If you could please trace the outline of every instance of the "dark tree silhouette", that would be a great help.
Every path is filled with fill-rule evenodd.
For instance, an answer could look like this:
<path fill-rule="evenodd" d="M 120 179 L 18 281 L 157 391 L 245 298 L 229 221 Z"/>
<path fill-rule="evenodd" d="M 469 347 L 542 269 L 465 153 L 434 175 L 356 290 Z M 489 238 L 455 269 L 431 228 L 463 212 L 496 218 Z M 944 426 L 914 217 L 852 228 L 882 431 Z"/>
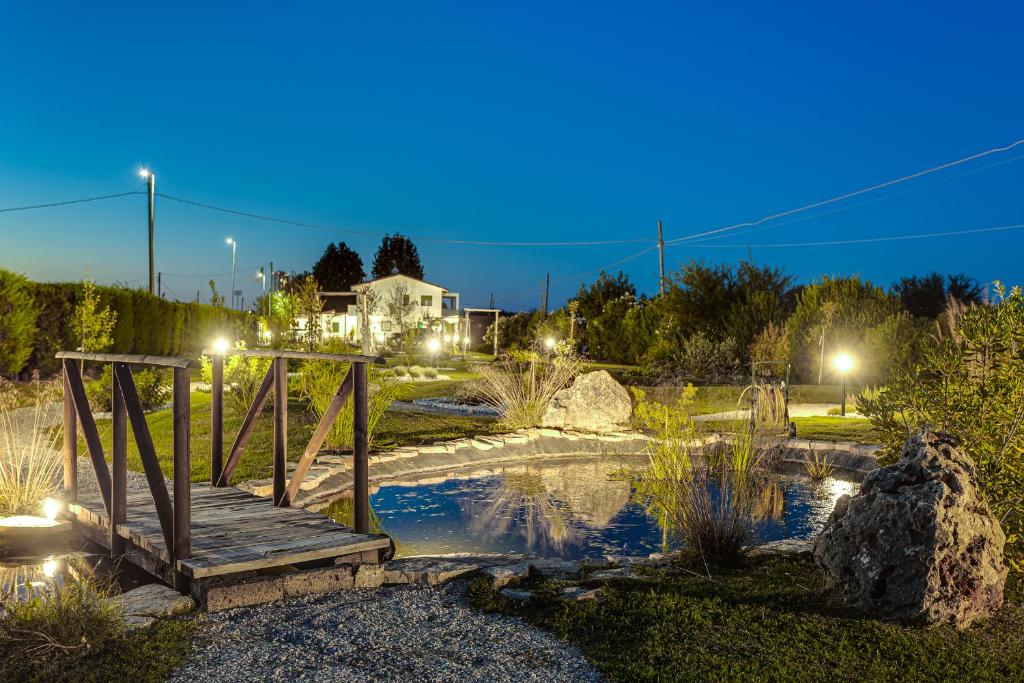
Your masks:
<path fill-rule="evenodd" d="M 903 309 L 917 317 L 933 319 L 938 317 L 946 307 L 947 297 L 952 297 L 965 304 L 977 304 L 982 302 L 982 289 L 973 277 L 963 274 L 956 274 L 943 277 L 940 273 L 934 272 L 926 275 L 901 278 L 893 287 L 893 293 L 899 297 Z"/>
<path fill-rule="evenodd" d="M 360 256 L 343 242 L 328 244 L 323 254 L 313 267 L 312 274 L 320 285 L 323 291 L 349 291 L 352 286 L 361 281 L 366 276 Z"/>
<path fill-rule="evenodd" d="M 423 279 L 423 269 L 416 246 L 406 237 L 397 234 L 392 236 L 388 235 L 384 237 L 375 255 L 372 267 L 372 276 L 376 279 L 399 273 L 418 279 Z"/>

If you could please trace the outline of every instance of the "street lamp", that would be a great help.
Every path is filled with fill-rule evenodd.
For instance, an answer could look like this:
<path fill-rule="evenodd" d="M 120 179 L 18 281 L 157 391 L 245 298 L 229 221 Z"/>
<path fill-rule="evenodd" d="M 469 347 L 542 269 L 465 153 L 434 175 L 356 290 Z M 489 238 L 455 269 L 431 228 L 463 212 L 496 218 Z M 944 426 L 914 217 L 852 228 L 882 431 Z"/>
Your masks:
<path fill-rule="evenodd" d="M 226 243 L 231 246 L 232 250 L 231 289 L 232 299 L 231 306 L 233 310 L 235 307 L 235 283 L 236 261 L 236 255 L 237 243 L 232 237 L 226 238 Z"/>
<path fill-rule="evenodd" d="M 434 367 L 437 367 L 437 355 L 441 348 L 441 340 L 436 337 L 432 337 L 427 340 L 426 346 L 428 351 L 431 355 L 434 362 Z"/>
<path fill-rule="evenodd" d="M 846 377 L 850 370 L 854 367 L 855 361 L 853 357 L 849 354 L 844 352 L 840 352 L 833 357 L 832 364 L 834 369 L 839 373 L 841 380 L 841 416 L 845 416 L 846 402 Z"/>
<path fill-rule="evenodd" d="M 151 295 L 156 295 L 154 250 L 154 208 L 155 186 L 155 174 L 145 167 L 139 169 L 139 176 L 147 180 L 148 200 L 148 233 L 149 255 L 149 287 Z"/>
<path fill-rule="evenodd" d="M 556 344 L 555 337 L 549 336 L 544 339 L 544 346 L 548 353 L 551 353 L 554 348 Z"/>

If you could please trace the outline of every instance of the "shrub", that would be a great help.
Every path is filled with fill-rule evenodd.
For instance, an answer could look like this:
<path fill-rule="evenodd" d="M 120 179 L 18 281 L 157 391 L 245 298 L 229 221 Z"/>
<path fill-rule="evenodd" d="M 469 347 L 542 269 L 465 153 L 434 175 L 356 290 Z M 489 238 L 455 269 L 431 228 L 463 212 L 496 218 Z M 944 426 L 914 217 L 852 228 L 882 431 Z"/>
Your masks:
<path fill-rule="evenodd" d="M 511 429 L 539 426 L 553 396 L 558 391 L 568 386 L 579 372 L 579 362 L 574 356 L 555 357 L 550 363 L 534 358 L 524 363 L 509 361 L 479 368 L 481 376 L 477 386 L 481 398 L 500 412 L 502 425 Z"/>
<path fill-rule="evenodd" d="M 133 378 L 143 411 L 152 411 L 166 404 L 170 396 L 171 390 L 170 373 L 166 370 L 145 368 L 140 370 L 133 370 Z M 100 377 L 86 384 L 86 392 L 91 409 L 95 412 L 109 412 L 112 408 L 113 389 L 112 382 L 113 373 L 111 364 L 105 364 Z"/>
<path fill-rule="evenodd" d="M 744 402 L 748 404 L 753 400 L 754 424 L 759 428 L 764 427 L 769 428 L 781 425 L 785 426 L 786 410 L 786 397 L 783 387 L 769 382 L 757 382 L 746 386 L 737 401 L 737 406 L 742 406 Z"/>
<path fill-rule="evenodd" d="M 423 368 L 414 365 L 408 368 L 408 371 L 411 376 L 415 378 L 421 378 L 423 375 Z"/>
<path fill-rule="evenodd" d="M 1007 533 L 1009 553 L 1017 556 L 1016 567 L 1021 568 L 1020 557 L 1024 549 L 1024 295 L 1018 287 L 1007 292 L 1003 285 L 995 283 L 997 301 L 992 305 L 967 308 L 961 314 L 952 331 L 934 346 L 924 349 L 922 359 L 909 370 L 896 372 L 875 397 L 863 396 L 857 400 L 858 411 L 871 419 L 874 429 L 881 435 L 887 463 L 896 460 L 903 443 L 911 433 L 924 426 L 954 434 L 977 465 L 980 489 Z"/>
<path fill-rule="evenodd" d="M 438 373 L 437 369 L 432 367 L 428 367 L 423 369 L 422 373 L 424 378 L 435 379 L 438 377 Z"/>
<path fill-rule="evenodd" d="M 246 357 L 239 355 L 225 355 L 224 368 L 225 408 L 237 415 L 244 415 L 255 399 L 260 386 L 270 367 L 272 361 L 268 358 Z M 204 382 L 212 384 L 212 360 L 206 356 L 201 357 L 201 375 Z M 244 350 L 246 346 L 245 342 L 238 341 L 235 348 Z"/>
<path fill-rule="evenodd" d="M 66 662 L 102 647 L 125 634 L 127 628 L 122 606 L 118 602 L 107 600 L 111 593 L 110 587 L 97 579 L 83 574 L 70 573 L 60 580 L 53 579 L 41 590 L 32 589 L 27 600 L 19 601 L 15 596 L 6 596 L 0 618 L 0 660 L 5 662 L 5 675 L 14 680 L 23 679 L 17 670 L 19 666 L 38 674 L 41 668 L 48 669 L 43 679 L 58 680 Z"/>
<path fill-rule="evenodd" d="M 408 367 L 402 366 L 396 366 L 392 368 L 392 373 L 397 377 L 405 377 L 409 375 Z"/>
<path fill-rule="evenodd" d="M 36 330 L 35 326 L 39 313 L 30 283 L 25 277 L 0 268 L 0 376 L 14 376 L 24 368 L 32 353 Z"/>
<path fill-rule="evenodd" d="M 805 460 L 804 464 L 807 475 L 813 482 L 819 482 L 832 475 L 833 469 L 832 465 L 827 455 L 822 454 L 817 451 L 813 451 L 813 455 L 811 460 Z"/>
<path fill-rule="evenodd" d="M 59 410 L 57 400 L 59 395 L 54 384 L 43 386 L 37 384 L 35 401 L 28 416 L 19 408 L 18 397 L 9 385 L 0 385 L 0 511 L 10 514 L 23 513 L 38 514 L 43 500 L 57 492 L 64 460 L 58 448 L 59 430 L 51 426 Z"/>
<path fill-rule="evenodd" d="M 351 364 L 332 361 L 307 361 L 303 363 L 298 383 L 301 392 L 318 418 L 322 418 L 350 369 Z M 376 428 L 383 415 L 397 396 L 398 384 L 396 380 L 384 373 L 371 368 L 369 377 L 368 436 L 371 446 Z M 333 449 L 352 448 L 354 441 L 354 430 L 352 400 L 350 396 L 331 427 L 325 443 Z M 331 352 L 330 346 L 326 351 Z"/>

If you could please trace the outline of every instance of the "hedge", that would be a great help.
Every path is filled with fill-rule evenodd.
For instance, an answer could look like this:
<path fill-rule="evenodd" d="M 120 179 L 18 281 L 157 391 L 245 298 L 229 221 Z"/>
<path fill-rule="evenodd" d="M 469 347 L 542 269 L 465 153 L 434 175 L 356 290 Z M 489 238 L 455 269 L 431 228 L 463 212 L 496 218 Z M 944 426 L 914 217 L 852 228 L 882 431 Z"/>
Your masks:
<path fill-rule="evenodd" d="M 108 306 L 118 313 L 113 335 L 114 343 L 108 351 L 112 353 L 196 356 L 216 335 L 245 340 L 251 343 L 255 333 L 255 321 L 250 314 L 204 304 L 169 301 L 156 297 L 143 290 L 97 286 L 102 306 Z M 59 367 L 54 355 L 61 350 L 72 350 L 80 346 L 71 333 L 70 323 L 75 306 L 81 296 L 81 283 L 31 283 L 39 314 L 32 354 L 24 370 L 38 369 L 42 375 L 54 374 Z"/>

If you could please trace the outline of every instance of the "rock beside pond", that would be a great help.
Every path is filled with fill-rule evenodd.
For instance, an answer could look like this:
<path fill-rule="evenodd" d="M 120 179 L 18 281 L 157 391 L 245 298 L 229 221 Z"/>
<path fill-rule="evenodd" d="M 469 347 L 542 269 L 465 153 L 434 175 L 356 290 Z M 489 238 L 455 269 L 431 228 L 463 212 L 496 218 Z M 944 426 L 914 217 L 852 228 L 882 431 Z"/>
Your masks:
<path fill-rule="evenodd" d="M 151 624 L 156 618 L 173 616 L 191 611 L 197 606 L 192 598 L 181 594 L 169 587 L 159 584 L 148 584 L 107 599 L 112 602 L 119 604 L 123 609 L 128 628 L 143 628 Z"/>
<path fill-rule="evenodd" d="M 782 539 L 765 543 L 754 547 L 749 550 L 748 557 L 752 558 L 759 557 L 790 557 L 811 556 L 815 542 L 809 540 L 793 539 Z"/>
<path fill-rule="evenodd" d="M 543 427 L 594 432 L 611 432 L 620 430 L 630 422 L 632 406 L 629 394 L 607 371 L 602 370 L 579 375 L 571 386 L 555 393 L 541 423 Z"/>
<path fill-rule="evenodd" d="M 952 436 L 922 430 L 907 440 L 898 463 L 874 471 L 866 477 L 858 495 L 841 497 L 814 547 L 814 557 L 844 589 L 847 604 L 887 618 L 926 624 L 945 623 L 961 628 L 996 611 L 1002 603 L 1007 570 L 1003 562 L 1004 532 L 979 494 L 975 463 L 958 449 Z"/>
<path fill-rule="evenodd" d="M 529 566 L 527 562 L 520 562 L 513 564 L 487 567 L 483 570 L 483 574 L 491 580 L 492 586 L 495 590 L 500 590 L 516 579 L 525 578 L 529 575 Z"/>
<path fill-rule="evenodd" d="M 413 557 L 389 561 L 384 569 L 383 584 L 419 584 L 431 586 L 440 585 L 457 578 L 469 575 L 479 571 L 479 565 L 474 563 L 447 559 L 424 557 Z"/>

